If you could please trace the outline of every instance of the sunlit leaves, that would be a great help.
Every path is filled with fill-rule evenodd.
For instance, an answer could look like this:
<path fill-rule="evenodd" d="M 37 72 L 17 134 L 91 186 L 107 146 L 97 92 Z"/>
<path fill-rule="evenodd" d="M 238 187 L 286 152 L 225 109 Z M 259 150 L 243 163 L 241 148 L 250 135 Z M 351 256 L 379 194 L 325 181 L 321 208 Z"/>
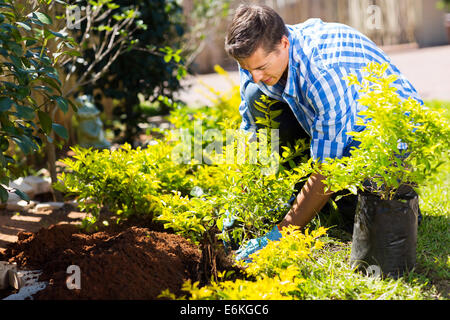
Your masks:
<path fill-rule="evenodd" d="M 450 144 L 450 127 L 447 121 L 436 112 L 431 110 L 413 98 L 401 99 L 392 83 L 397 79 L 397 75 L 385 75 L 387 64 L 371 63 L 362 70 L 366 73 L 360 83 L 355 74 L 346 77 L 350 85 L 357 85 L 360 89 L 360 97 L 357 102 L 366 109 L 360 112 L 357 124 L 366 126 L 363 131 L 348 133 L 355 140 L 361 142 L 359 148 L 353 151 L 351 157 L 339 159 L 331 159 L 316 170 L 327 177 L 326 184 L 334 191 L 348 189 L 354 194 L 358 188 L 363 190 L 363 182 L 367 179 L 374 181 L 377 188 L 371 191 L 378 193 L 385 199 L 391 199 L 395 194 L 396 189 L 401 183 L 420 184 L 426 182 L 428 177 L 435 172 L 440 160 L 448 155 Z M 407 150 L 400 148 L 407 145 Z"/>

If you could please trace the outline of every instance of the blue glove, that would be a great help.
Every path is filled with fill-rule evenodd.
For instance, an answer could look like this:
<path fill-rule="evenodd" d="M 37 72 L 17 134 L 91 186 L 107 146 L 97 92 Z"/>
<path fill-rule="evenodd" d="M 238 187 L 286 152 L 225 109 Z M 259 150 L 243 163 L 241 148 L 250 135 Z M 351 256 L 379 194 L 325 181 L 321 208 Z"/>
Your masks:
<path fill-rule="evenodd" d="M 249 262 L 252 260 L 247 257 L 257 251 L 258 251 L 267 245 L 269 241 L 278 241 L 282 236 L 278 228 L 278 226 L 274 226 L 273 229 L 263 236 L 258 238 L 249 240 L 245 245 L 235 252 L 237 253 L 236 259 L 237 261 L 245 259 L 244 262 Z"/>

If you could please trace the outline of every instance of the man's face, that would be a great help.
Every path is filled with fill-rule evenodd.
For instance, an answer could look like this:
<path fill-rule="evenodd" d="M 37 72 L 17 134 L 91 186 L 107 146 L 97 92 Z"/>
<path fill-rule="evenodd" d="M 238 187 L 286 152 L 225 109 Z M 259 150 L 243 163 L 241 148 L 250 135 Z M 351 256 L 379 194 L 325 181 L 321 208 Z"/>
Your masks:
<path fill-rule="evenodd" d="M 255 83 L 262 82 L 269 86 L 275 85 L 283 75 L 288 66 L 289 60 L 289 39 L 284 35 L 279 44 L 274 51 L 267 53 L 262 47 L 258 47 L 250 57 L 238 60 L 241 68 L 248 70 L 251 74 Z"/>

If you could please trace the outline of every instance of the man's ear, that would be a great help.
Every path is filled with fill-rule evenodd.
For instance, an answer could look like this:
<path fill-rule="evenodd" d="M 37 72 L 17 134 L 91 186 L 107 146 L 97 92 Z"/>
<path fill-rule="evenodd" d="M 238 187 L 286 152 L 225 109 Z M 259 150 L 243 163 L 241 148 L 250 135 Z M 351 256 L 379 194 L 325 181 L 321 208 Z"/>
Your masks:
<path fill-rule="evenodd" d="M 282 46 L 282 48 L 289 48 L 290 43 L 288 37 L 284 35 L 283 35 L 281 39 L 280 43 Z"/>

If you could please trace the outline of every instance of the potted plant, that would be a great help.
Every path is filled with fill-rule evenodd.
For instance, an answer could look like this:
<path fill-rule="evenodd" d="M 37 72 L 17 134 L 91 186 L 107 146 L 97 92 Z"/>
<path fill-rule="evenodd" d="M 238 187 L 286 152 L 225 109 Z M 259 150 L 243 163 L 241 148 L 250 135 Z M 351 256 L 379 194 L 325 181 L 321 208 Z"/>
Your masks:
<path fill-rule="evenodd" d="M 448 41 L 450 44 L 450 0 L 439 0 L 436 5 L 438 9 L 442 10 L 446 12 L 444 18 L 444 24 L 446 28 L 447 31 Z"/>
<path fill-rule="evenodd" d="M 450 132 L 449 125 L 439 113 L 431 110 L 413 98 L 401 99 L 392 84 L 396 79 L 395 75 L 385 75 L 388 64 L 369 63 L 363 70 L 362 80 L 355 75 L 347 77 L 351 85 L 359 85 L 361 93 L 359 103 L 368 108 L 361 113 L 356 124 L 366 126 L 363 131 L 349 133 L 361 144 L 352 150 L 351 156 L 338 159 L 329 159 L 324 163 L 311 166 L 312 170 L 327 177 L 325 183 L 331 192 L 346 190 L 358 195 L 358 203 L 355 218 L 351 258 L 351 263 L 356 267 L 367 267 L 375 265 L 386 275 L 396 278 L 415 266 L 417 231 L 417 219 L 419 204 L 416 188 L 424 183 L 448 157 L 450 142 Z"/>

